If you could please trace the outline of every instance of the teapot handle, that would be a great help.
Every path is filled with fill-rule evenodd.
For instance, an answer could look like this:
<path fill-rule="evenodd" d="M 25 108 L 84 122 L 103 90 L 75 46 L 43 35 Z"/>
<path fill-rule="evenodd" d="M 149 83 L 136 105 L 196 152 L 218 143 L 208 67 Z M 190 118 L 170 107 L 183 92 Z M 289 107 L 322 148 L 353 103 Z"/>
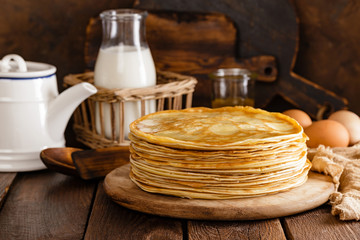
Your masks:
<path fill-rule="evenodd" d="M 3 57 L 0 63 L 0 72 L 9 72 L 11 68 L 10 63 L 12 61 L 13 61 L 17 64 L 17 68 L 16 72 L 27 72 L 27 66 L 23 58 L 20 56 L 16 54 L 10 54 Z"/>

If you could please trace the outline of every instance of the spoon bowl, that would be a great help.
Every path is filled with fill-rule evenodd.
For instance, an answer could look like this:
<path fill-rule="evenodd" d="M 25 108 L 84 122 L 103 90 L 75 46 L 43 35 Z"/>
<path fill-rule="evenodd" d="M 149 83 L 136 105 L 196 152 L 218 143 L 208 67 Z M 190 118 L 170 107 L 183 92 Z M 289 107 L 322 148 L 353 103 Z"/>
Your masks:
<path fill-rule="evenodd" d="M 48 148 L 44 150 L 40 153 L 40 157 L 42 161 L 48 169 L 68 175 L 75 176 L 79 176 L 79 175 L 73 162 L 72 157 L 72 153 L 74 152 L 83 151 L 83 149 L 77 148 L 66 147 L 64 148 Z"/>

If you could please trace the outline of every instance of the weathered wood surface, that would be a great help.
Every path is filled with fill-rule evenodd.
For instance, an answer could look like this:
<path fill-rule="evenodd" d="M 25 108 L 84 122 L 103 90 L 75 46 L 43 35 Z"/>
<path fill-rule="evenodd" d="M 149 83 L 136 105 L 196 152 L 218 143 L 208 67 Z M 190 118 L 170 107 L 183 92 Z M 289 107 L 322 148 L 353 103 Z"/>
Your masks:
<path fill-rule="evenodd" d="M 230 239 L 258 239 L 265 240 L 272 239 L 281 240 L 286 239 L 285 235 L 280 223 L 279 219 L 273 219 L 269 220 L 245 221 L 241 222 L 227 221 L 220 222 L 222 221 L 189 221 L 187 229 L 188 229 L 188 240 L 202 240 L 209 239 L 213 240 Z"/>
<path fill-rule="evenodd" d="M 118 205 L 111 201 L 104 191 L 102 181 L 100 181 L 98 187 L 93 209 L 90 217 L 85 239 L 135 239 L 166 239 L 183 240 L 182 224 L 181 221 L 175 219 L 163 218 L 151 215 L 142 214 L 134 211 L 129 210 Z"/>
<path fill-rule="evenodd" d="M 270 55 L 276 57 L 278 64 L 278 80 L 271 83 L 267 83 L 259 82 L 256 87 L 256 96 L 255 105 L 258 107 L 267 108 L 274 111 L 281 111 L 285 110 L 286 104 L 279 104 L 275 106 L 270 102 L 277 96 L 279 96 L 294 107 L 302 109 L 315 118 L 320 108 L 326 106 L 329 112 L 341 109 L 346 108 L 348 102 L 345 98 L 337 96 L 336 94 L 294 73 L 293 70 L 297 55 L 299 38 L 298 35 L 298 21 L 292 1 L 287 0 L 269 1 L 262 0 L 256 1 L 255 5 L 253 1 L 243 1 L 234 8 L 230 5 L 223 2 L 216 4 L 203 4 L 199 2 L 188 0 L 160 1 L 162 0 L 138 0 L 136 6 L 143 9 L 177 11 L 192 11 L 213 12 L 220 8 L 238 25 L 238 41 L 233 43 L 236 47 L 238 55 L 238 59 L 243 59 L 258 55 Z"/>
<path fill-rule="evenodd" d="M 284 219 L 283 223 L 285 230 L 288 239 L 292 239 L 307 240 L 311 239 L 324 240 L 355 240 L 360 238 L 360 223 L 355 221 L 341 221 L 330 214 L 330 205 L 324 205 L 315 210 L 288 217 Z"/>
<path fill-rule="evenodd" d="M 206 239 L 291 239 L 299 240 L 316 239 L 357 239 L 360 235 L 360 223 L 355 221 L 341 221 L 330 214 L 330 206 L 324 205 L 316 209 L 288 217 L 253 221 L 231 221 L 183 220 L 175 218 L 168 218 L 145 214 L 127 209 L 113 202 L 105 193 L 102 180 L 86 181 L 47 170 L 37 172 L 23 173 L 13 174 L 1 174 L 1 181 L 13 183 L 0 209 L 0 239 L 22 240 L 27 239 L 130 239 L 136 240 L 141 239 L 179 239 L 199 240 Z"/>
<path fill-rule="evenodd" d="M 94 189 L 94 183 L 83 181 L 54 172 L 39 171 L 30 173 L 19 173 L 15 181 L 7 195 L 6 200 L 0 210 L 0 239 L 81 239 L 84 233 L 87 220 L 91 206 Z M 13 176 L 9 175 L 2 175 L 10 181 Z"/>

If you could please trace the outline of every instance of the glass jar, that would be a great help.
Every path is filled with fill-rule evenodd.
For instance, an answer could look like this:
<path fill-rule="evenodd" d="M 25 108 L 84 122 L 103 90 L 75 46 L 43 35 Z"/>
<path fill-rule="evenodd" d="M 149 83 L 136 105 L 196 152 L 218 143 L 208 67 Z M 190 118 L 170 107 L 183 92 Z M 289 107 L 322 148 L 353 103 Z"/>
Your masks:
<path fill-rule="evenodd" d="M 227 69 L 219 69 L 210 75 L 212 79 L 213 83 L 212 88 L 212 102 L 211 107 L 215 108 L 227 106 L 254 106 L 255 90 L 254 88 L 255 84 L 255 79 L 249 70 L 240 68 L 229 68 Z"/>
<path fill-rule="evenodd" d="M 134 9 L 118 9 L 105 11 L 100 14 L 102 22 L 103 36 L 95 66 L 94 75 L 94 82 L 96 86 L 104 87 L 109 89 L 118 88 L 136 88 L 152 86 L 156 85 L 156 72 L 154 62 L 148 45 L 146 39 L 145 22 L 148 12 Z M 104 104 L 102 117 L 103 116 L 105 135 L 108 139 L 112 137 L 112 132 L 118 133 L 120 122 L 118 112 L 111 116 L 109 104 Z M 140 116 L 140 102 L 126 102 L 124 108 L 124 135 L 127 136 L 129 132 L 128 125 Z M 155 100 L 146 102 L 145 113 L 155 112 Z M 96 128 L 99 134 L 101 128 L 100 123 L 99 109 L 97 107 L 96 112 Z M 110 118 L 115 118 L 115 131 L 112 131 Z M 115 111 L 119 111 L 119 107 L 115 107 Z"/>

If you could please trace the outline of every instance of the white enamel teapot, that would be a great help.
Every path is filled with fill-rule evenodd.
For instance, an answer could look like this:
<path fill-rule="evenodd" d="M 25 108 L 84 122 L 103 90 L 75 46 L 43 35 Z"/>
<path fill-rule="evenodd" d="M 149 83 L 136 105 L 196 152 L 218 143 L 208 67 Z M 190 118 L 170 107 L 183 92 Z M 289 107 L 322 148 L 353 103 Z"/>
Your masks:
<path fill-rule="evenodd" d="M 40 158 L 40 153 L 43 149 L 51 147 L 64 147 L 65 143 L 64 132 L 67 124 L 73 112 L 80 103 L 93 94 L 97 92 L 97 88 L 88 83 L 80 83 L 66 90 L 59 95 L 57 87 L 56 68 L 49 64 L 25 61 L 19 55 L 11 54 L 4 56 L 0 62 L 0 172 L 8 172 L 29 171 L 38 170 L 46 168 Z"/>

